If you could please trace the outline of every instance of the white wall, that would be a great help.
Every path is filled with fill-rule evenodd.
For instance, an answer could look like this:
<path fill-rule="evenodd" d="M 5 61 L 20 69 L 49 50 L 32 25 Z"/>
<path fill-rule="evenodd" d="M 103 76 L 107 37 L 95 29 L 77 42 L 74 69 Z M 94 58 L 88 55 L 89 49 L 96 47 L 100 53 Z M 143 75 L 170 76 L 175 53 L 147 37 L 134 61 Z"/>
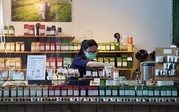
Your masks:
<path fill-rule="evenodd" d="M 121 34 L 129 34 L 133 35 L 135 45 L 137 50 L 142 48 L 152 52 L 156 47 L 169 47 L 171 40 L 172 10 L 171 12 L 172 6 L 172 0 L 73 0 L 73 18 L 72 22 L 66 23 L 55 23 L 47 22 L 42 24 L 50 25 L 54 24 L 63 28 L 64 35 L 68 35 L 75 36 L 78 41 L 84 39 L 84 33 L 87 31 L 91 31 L 94 39 L 98 42 L 102 42 L 113 41 L 114 39 L 113 35 L 117 32 Z M 23 26 L 24 22 L 11 22 L 11 0 L 3 0 L 4 16 L 4 23 L 13 24 L 16 28 L 16 35 L 23 35 Z"/>

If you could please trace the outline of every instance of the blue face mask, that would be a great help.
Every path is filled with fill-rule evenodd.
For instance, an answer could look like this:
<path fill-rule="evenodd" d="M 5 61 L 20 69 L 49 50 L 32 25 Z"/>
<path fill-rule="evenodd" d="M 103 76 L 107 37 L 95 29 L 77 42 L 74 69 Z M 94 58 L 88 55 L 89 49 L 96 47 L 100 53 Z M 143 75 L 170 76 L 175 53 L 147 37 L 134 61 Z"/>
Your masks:
<path fill-rule="evenodd" d="M 87 59 L 91 60 L 95 58 L 97 54 L 98 53 L 85 53 L 85 55 L 87 58 Z"/>

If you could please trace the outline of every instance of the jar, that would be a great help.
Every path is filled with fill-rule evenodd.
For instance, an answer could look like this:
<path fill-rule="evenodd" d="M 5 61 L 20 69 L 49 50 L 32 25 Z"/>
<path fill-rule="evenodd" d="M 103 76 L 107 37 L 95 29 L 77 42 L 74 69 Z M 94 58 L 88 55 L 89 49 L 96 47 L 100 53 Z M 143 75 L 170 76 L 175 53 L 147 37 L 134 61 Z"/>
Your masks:
<path fill-rule="evenodd" d="M 62 37 L 62 28 L 60 27 L 58 27 L 58 36 L 61 37 Z"/>
<path fill-rule="evenodd" d="M 9 27 L 9 35 L 13 35 L 14 37 L 15 34 L 15 30 L 13 26 L 11 24 Z"/>
<path fill-rule="evenodd" d="M 34 35 L 34 25 L 30 25 L 29 28 L 29 35 L 32 36 Z"/>
<path fill-rule="evenodd" d="M 24 24 L 24 35 L 27 36 L 29 35 L 29 24 Z"/>
<path fill-rule="evenodd" d="M 8 30 L 8 26 L 6 25 L 4 25 L 4 29 L 3 33 L 4 35 L 8 35 L 9 34 Z"/>
<path fill-rule="evenodd" d="M 56 26 L 53 25 L 51 28 L 50 33 L 51 36 L 56 36 Z"/>
<path fill-rule="evenodd" d="M 110 51 L 110 43 L 106 43 L 105 46 L 106 44 L 105 49 L 106 47 L 106 51 Z"/>
<path fill-rule="evenodd" d="M 40 36 L 45 36 L 45 25 L 40 25 Z"/>
<path fill-rule="evenodd" d="M 47 26 L 46 31 L 46 36 L 50 36 L 51 27 Z"/>

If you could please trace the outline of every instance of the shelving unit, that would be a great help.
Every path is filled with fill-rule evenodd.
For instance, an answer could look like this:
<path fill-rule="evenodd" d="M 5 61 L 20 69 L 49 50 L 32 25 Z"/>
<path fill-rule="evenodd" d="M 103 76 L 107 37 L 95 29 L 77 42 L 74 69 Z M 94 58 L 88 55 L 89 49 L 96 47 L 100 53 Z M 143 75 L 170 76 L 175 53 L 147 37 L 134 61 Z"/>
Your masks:
<path fill-rule="evenodd" d="M 73 36 L 65 36 L 61 37 L 53 36 L 3 36 L 2 38 L 7 42 L 24 42 L 24 50 L 22 51 L 13 51 L 7 50 L 9 51 L 3 50 L 1 50 L 0 53 L 2 54 L 0 57 L 1 58 L 5 57 L 6 58 L 17 57 L 21 57 L 21 59 L 22 69 L 26 69 L 27 60 L 27 56 L 30 55 L 40 55 L 44 54 L 48 56 L 46 57 L 54 57 L 56 58 L 60 56 L 65 57 L 69 57 L 73 58 L 78 51 L 76 50 L 62 50 L 44 51 L 33 51 L 31 50 L 31 46 L 32 42 L 67 42 L 71 42 L 73 41 L 75 37 Z M 105 51 L 100 50 L 98 53 L 97 58 L 100 57 L 113 57 L 115 61 L 115 66 L 117 69 L 118 70 L 122 72 L 126 72 L 131 75 L 129 77 L 129 79 L 132 79 L 132 73 L 134 69 L 133 67 L 131 68 L 117 68 L 117 57 L 119 57 L 123 54 L 127 54 L 125 55 L 132 57 L 134 60 L 134 51 Z M 134 63 L 133 61 L 132 63 Z"/>

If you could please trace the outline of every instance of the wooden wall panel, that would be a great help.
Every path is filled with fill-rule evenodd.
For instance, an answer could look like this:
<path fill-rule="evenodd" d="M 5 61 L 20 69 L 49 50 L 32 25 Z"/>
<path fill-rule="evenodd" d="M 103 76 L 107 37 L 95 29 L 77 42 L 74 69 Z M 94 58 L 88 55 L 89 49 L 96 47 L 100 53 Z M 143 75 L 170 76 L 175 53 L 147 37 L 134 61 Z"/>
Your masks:
<path fill-rule="evenodd" d="M 6 112 L 7 110 L 5 109 L 7 109 L 6 105 L 0 105 L 0 112 Z"/>
<path fill-rule="evenodd" d="M 80 105 L 76 104 L 75 104 L 66 104 L 62 105 L 62 112 L 81 112 L 79 111 Z"/>
<path fill-rule="evenodd" d="M 132 105 L 132 112 L 149 112 L 149 106 L 147 105 Z"/>
<path fill-rule="evenodd" d="M 59 104 L 46 104 L 48 105 L 43 105 L 43 112 L 61 112 L 61 105 Z"/>
<path fill-rule="evenodd" d="M 24 105 L 7 105 L 7 111 L 5 112 L 26 112 L 26 106 Z"/>
<path fill-rule="evenodd" d="M 132 106 L 130 105 L 115 105 L 115 112 L 132 112 Z"/>
<path fill-rule="evenodd" d="M 36 105 L 31 104 L 33 105 L 26 105 L 26 112 L 43 112 L 43 105 L 38 104 L 40 105 L 36 104 Z"/>
<path fill-rule="evenodd" d="M 110 105 L 105 104 L 101 105 L 97 105 L 97 112 L 115 112 L 115 105 Z"/>
<path fill-rule="evenodd" d="M 79 110 L 79 112 L 96 112 L 96 105 L 82 104 L 81 103 Z"/>

